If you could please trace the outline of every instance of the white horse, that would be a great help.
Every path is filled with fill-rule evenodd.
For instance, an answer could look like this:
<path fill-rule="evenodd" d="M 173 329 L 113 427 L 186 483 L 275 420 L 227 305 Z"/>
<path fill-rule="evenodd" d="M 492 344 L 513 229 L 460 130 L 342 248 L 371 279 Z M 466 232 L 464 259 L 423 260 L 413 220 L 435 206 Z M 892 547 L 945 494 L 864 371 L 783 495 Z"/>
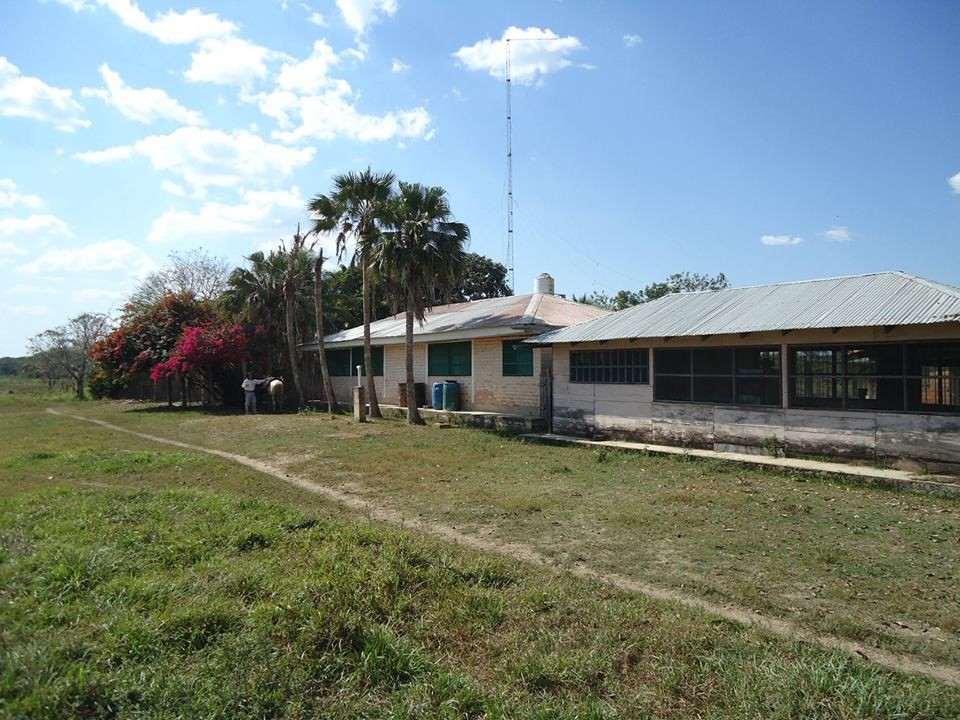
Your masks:
<path fill-rule="evenodd" d="M 268 390 L 271 400 L 272 408 L 274 412 L 278 412 L 282 410 L 284 402 L 284 386 L 281 378 L 273 378 L 268 383 Z"/>

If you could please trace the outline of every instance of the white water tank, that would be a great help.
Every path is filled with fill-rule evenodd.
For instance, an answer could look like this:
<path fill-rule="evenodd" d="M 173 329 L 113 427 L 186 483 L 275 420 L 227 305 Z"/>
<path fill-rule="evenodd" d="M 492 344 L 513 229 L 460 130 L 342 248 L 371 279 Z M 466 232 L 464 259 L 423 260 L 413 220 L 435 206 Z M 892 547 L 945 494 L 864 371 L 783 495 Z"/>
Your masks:
<path fill-rule="evenodd" d="M 551 275 L 547 273 L 541 273 L 535 278 L 534 285 L 534 292 L 551 295 L 555 295 L 555 282 Z"/>

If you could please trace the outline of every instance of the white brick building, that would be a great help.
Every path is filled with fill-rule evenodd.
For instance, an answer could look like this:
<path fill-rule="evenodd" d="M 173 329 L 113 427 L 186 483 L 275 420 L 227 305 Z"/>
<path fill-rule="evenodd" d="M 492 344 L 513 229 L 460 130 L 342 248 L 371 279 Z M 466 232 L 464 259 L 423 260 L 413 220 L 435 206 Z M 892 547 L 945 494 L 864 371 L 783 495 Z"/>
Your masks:
<path fill-rule="evenodd" d="M 550 376 L 550 353 L 534 352 L 532 346 L 519 344 L 524 340 L 548 331 L 566 327 L 607 315 L 608 311 L 568 300 L 552 293 L 552 279 L 541 275 L 536 286 L 539 291 L 524 295 L 479 300 L 436 307 L 426 315 L 424 323 L 414 325 L 414 373 L 416 383 L 426 383 L 426 401 L 429 406 L 432 383 L 453 380 L 461 384 L 461 408 L 538 417 L 541 412 L 541 376 Z M 405 380 L 405 321 L 403 313 L 371 323 L 374 372 L 379 402 L 390 405 L 400 405 L 399 387 Z M 363 364 L 363 327 L 359 326 L 324 337 L 335 394 L 338 402 L 350 404 L 353 388 L 357 383 L 356 366 Z M 305 351 L 317 351 L 317 342 L 303 345 Z"/>

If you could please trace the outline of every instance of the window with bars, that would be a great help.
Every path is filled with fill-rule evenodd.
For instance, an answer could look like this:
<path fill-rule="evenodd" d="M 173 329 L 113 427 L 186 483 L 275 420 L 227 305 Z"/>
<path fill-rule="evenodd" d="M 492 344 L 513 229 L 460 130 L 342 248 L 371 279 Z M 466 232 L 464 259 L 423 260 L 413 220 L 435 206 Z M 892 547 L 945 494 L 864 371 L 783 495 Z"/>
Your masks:
<path fill-rule="evenodd" d="M 960 343 L 874 343 L 790 348 L 790 404 L 794 407 L 827 407 L 845 409 L 866 409 L 896 411 L 960 411 Z"/>
<path fill-rule="evenodd" d="M 623 350 L 593 350 L 571 351 L 570 356 L 570 382 L 577 383 L 612 384 L 649 384 L 649 357 L 647 349 L 625 349 Z"/>
<path fill-rule="evenodd" d="M 906 391 L 907 410 L 960 411 L 960 343 L 906 345 L 905 357 L 907 392 Z"/>
<path fill-rule="evenodd" d="M 526 377 L 533 376 L 533 347 L 529 345 L 524 345 L 520 339 L 502 341 L 502 377 Z"/>
<path fill-rule="evenodd" d="M 432 344 L 428 345 L 428 375 L 433 377 L 442 376 L 472 376 L 472 351 L 471 342 Z"/>
<path fill-rule="evenodd" d="M 777 406 L 781 405 L 781 368 L 779 347 L 742 348 L 722 347 L 693 349 L 658 349 L 654 351 L 654 399 L 660 401 L 691 402 L 714 404 L 735 404 Z"/>

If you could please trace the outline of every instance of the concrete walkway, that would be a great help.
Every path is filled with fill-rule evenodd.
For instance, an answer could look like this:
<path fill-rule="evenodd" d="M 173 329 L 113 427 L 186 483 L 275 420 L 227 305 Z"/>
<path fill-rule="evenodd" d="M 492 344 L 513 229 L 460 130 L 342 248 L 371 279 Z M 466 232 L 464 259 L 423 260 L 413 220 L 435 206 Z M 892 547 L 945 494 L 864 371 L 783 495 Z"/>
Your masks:
<path fill-rule="evenodd" d="M 662 455 L 677 455 L 770 467 L 781 470 L 788 470 L 844 477 L 867 484 L 904 489 L 931 494 L 960 497 L 960 485 L 952 478 L 944 476 L 921 476 L 901 470 L 792 458 L 777 458 L 759 455 L 611 440 L 603 441 L 591 440 L 556 434 L 523 434 L 522 438 L 535 442 L 558 445 L 578 445 Z"/>

